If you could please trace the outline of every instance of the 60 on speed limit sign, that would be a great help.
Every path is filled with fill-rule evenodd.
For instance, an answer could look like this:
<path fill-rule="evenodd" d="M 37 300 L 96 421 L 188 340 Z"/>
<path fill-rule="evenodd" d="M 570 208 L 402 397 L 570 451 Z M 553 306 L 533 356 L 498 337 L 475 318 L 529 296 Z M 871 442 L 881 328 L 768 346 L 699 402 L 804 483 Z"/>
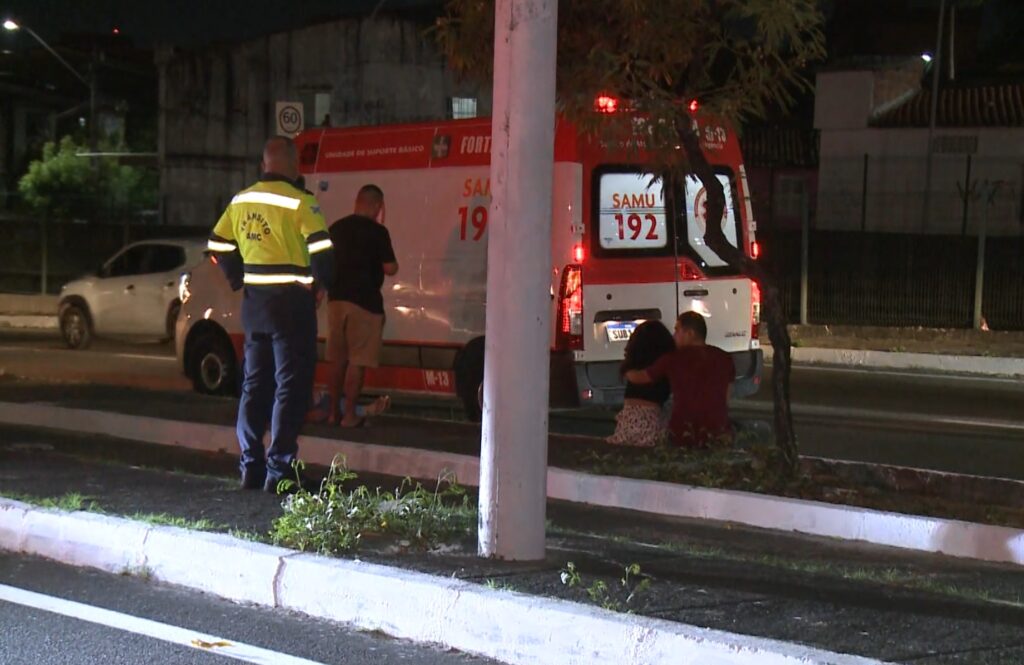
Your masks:
<path fill-rule="evenodd" d="M 278 135 L 289 136 L 295 136 L 304 129 L 304 115 L 303 104 L 299 102 L 278 101 L 276 104 L 276 130 Z"/>

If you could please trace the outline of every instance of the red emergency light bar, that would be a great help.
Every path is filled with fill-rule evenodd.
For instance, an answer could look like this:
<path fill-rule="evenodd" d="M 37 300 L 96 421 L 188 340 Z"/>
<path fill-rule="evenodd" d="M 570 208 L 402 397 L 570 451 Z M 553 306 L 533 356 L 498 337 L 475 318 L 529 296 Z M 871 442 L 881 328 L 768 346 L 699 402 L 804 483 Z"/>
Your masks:
<path fill-rule="evenodd" d="M 595 103 L 596 110 L 601 113 L 615 113 L 619 105 L 619 101 L 617 98 L 604 94 L 597 96 Z"/>
<path fill-rule="evenodd" d="M 620 99 L 607 94 L 601 94 L 595 98 L 595 110 L 600 113 L 614 113 L 618 111 L 620 106 Z M 700 107 L 698 99 L 693 99 L 686 105 L 690 113 L 697 113 Z"/>

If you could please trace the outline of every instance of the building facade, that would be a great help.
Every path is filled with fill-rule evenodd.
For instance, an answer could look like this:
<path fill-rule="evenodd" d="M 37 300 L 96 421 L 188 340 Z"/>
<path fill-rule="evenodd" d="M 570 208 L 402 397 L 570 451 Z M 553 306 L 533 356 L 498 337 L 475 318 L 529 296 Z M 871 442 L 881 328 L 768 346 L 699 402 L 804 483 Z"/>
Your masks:
<path fill-rule="evenodd" d="M 991 235 L 1020 235 L 1024 226 L 1024 207 L 1021 200 L 1024 177 L 1024 82 L 946 82 L 939 91 L 929 169 L 929 127 L 933 104 L 920 57 L 870 66 L 820 72 L 817 77 L 815 126 L 820 132 L 820 159 L 817 224 L 820 229 L 975 235 L 983 222 Z"/>
<path fill-rule="evenodd" d="M 210 47 L 200 52 L 158 51 L 160 116 L 159 125 L 159 156 L 161 176 L 161 219 L 166 224 L 212 226 L 233 194 L 257 178 L 262 143 L 277 131 L 277 102 L 296 102 L 302 107 L 305 127 L 375 125 L 490 114 L 490 91 L 457 80 L 426 31 L 431 24 L 430 17 L 382 15 L 375 17 L 340 19 L 235 44 Z"/>

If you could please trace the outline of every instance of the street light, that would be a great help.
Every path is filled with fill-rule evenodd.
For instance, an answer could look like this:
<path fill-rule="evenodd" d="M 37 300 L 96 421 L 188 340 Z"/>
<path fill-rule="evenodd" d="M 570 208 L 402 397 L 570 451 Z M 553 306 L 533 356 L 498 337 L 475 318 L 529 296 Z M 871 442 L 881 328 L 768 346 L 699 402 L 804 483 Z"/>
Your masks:
<path fill-rule="evenodd" d="M 90 147 L 92 151 L 96 152 L 96 96 L 95 73 L 91 68 L 88 79 L 84 76 L 70 64 L 40 36 L 28 26 L 19 23 L 9 18 L 4 21 L 3 26 L 5 30 L 10 31 L 24 30 L 37 41 L 80 81 L 90 89 Z"/>

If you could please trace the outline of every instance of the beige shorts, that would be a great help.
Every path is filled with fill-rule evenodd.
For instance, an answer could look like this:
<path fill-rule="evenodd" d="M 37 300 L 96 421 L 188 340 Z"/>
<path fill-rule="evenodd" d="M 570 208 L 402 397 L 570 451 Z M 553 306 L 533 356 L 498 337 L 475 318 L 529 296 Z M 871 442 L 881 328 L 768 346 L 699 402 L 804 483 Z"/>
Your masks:
<path fill-rule="evenodd" d="M 363 367 L 373 368 L 378 367 L 382 343 L 384 315 L 372 313 L 351 302 L 343 301 L 330 301 L 328 305 L 328 325 L 326 351 L 326 361 L 334 363 L 350 363 Z"/>

